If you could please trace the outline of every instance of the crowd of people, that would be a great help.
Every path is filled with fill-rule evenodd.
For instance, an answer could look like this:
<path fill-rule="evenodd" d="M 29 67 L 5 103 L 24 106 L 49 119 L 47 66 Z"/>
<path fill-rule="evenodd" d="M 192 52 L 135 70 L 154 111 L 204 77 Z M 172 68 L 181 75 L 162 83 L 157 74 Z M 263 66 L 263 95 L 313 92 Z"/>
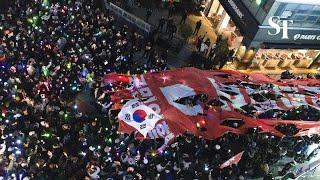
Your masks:
<path fill-rule="evenodd" d="M 210 38 L 207 37 L 207 32 L 204 32 L 206 33 L 196 36 L 195 43 L 194 43 L 197 51 L 194 51 L 191 57 L 192 61 L 190 64 L 191 66 L 196 67 L 203 69 L 222 69 L 228 61 L 234 61 L 236 53 L 235 54 L 235 49 L 229 49 L 226 39 L 223 39 L 221 35 L 218 35 L 216 41 L 211 43 Z"/>
<path fill-rule="evenodd" d="M 15 179 L 19 180 L 36 179 L 175 179 L 245 179 L 253 177 L 273 178 L 268 167 L 286 155 L 299 156 L 292 149 L 298 145 L 301 139 L 288 138 L 284 139 L 259 133 L 259 129 L 249 129 L 246 135 L 226 134 L 222 137 L 214 140 L 209 140 L 186 133 L 178 136 L 174 142 L 165 149 L 158 151 L 163 145 L 163 139 L 148 139 L 141 141 L 135 139 L 135 133 L 125 134 L 118 132 L 117 114 L 109 110 L 112 104 L 106 90 L 114 87 L 105 87 L 103 80 L 104 75 L 111 72 L 126 73 L 142 73 L 166 70 L 167 51 L 160 52 L 154 44 L 152 36 L 140 34 L 128 25 L 119 21 L 110 12 L 94 6 L 93 0 L 84 0 L 51 2 L 39 1 L 14 1 L 6 13 L 1 15 L 0 30 L 0 109 L 0 179 Z M 86 93 L 93 98 L 94 102 L 83 109 L 94 108 L 91 113 L 82 112 L 79 102 L 79 93 Z M 241 151 L 245 152 L 239 164 L 221 169 L 220 165 Z M 318 136 L 304 137 L 303 141 L 309 144 L 320 141 Z M 136 56 L 141 59 L 146 59 L 145 63 L 139 64 L 134 61 Z M 280 172 L 284 174 L 291 169 L 287 168 Z"/>
<path fill-rule="evenodd" d="M 22 179 L 26 177 L 33 179 L 63 177 L 85 177 L 98 178 L 91 173 L 92 169 L 89 165 L 95 165 L 93 157 L 102 162 L 101 155 L 96 154 L 90 156 L 88 147 L 107 150 L 105 143 L 113 144 L 116 128 L 105 125 L 107 120 L 105 112 L 99 115 L 87 116 L 78 111 L 76 99 L 79 92 L 84 91 L 97 95 L 92 89 L 103 88 L 103 75 L 110 72 L 129 73 L 144 73 L 148 71 L 158 71 L 167 69 L 166 64 L 166 51 L 160 52 L 154 45 L 152 37 L 141 34 L 130 27 L 105 10 L 95 7 L 93 1 L 82 1 L 61 1 L 54 3 L 47 1 L 18 1 L 12 2 L 7 11 L 1 15 L 0 63 L 1 73 L 0 85 L 1 111 L 1 161 L 0 176 L 6 179 Z M 108 97 L 98 96 L 96 103 L 98 108 L 108 106 Z M 139 64 L 133 59 L 137 57 L 148 61 Z M 79 167 L 85 173 L 78 176 L 76 172 Z M 95 145 L 101 143 L 99 148 Z M 82 155 L 88 153 L 87 157 Z"/>
<path fill-rule="evenodd" d="M 280 76 L 280 79 L 299 79 L 297 80 L 306 78 L 313 79 L 320 79 L 320 73 L 314 75 L 310 74 L 305 75 L 307 76 L 301 75 L 295 75 L 288 70 L 286 70 L 282 72 Z"/>

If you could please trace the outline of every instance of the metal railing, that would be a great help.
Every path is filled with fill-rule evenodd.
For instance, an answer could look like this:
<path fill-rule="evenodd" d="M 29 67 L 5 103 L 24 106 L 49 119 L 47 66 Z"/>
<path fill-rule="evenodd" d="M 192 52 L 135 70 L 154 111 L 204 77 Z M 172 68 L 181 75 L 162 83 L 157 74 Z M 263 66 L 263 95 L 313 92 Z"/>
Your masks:
<path fill-rule="evenodd" d="M 120 16 L 127 21 L 138 27 L 140 29 L 146 32 L 146 33 L 150 33 L 151 31 L 151 25 L 146 22 L 138 17 L 128 12 L 112 3 L 105 0 L 105 5 L 107 9 Z"/>

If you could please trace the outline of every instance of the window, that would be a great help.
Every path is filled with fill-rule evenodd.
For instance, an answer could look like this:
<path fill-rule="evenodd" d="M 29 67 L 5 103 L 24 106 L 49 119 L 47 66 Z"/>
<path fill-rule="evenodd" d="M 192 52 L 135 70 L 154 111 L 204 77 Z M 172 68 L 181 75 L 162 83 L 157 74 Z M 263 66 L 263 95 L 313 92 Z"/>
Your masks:
<path fill-rule="evenodd" d="M 309 16 L 308 15 L 307 20 L 309 23 L 313 23 L 317 21 L 317 20 L 320 16 Z"/>
<path fill-rule="evenodd" d="M 292 16 L 292 11 L 288 10 L 285 11 L 284 10 L 280 17 L 284 19 L 286 19 Z"/>
<path fill-rule="evenodd" d="M 306 16 L 304 15 L 295 15 L 293 19 L 295 21 L 304 21 L 306 18 Z"/>
<path fill-rule="evenodd" d="M 243 3 L 254 17 L 256 17 L 256 20 L 261 23 L 262 23 L 268 12 L 271 8 L 274 3 L 275 0 L 241 0 Z"/>
<path fill-rule="evenodd" d="M 249 8 L 252 2 L 252 0 L 242 0 L 242 1 L 245 5 L 248 9 Z"/>
<path fill-rule="evenodd" d="M 263 8 L 264 11 L 267 12 L 270 10 L 275 0 L 267 0 L 264 5 Z"/>
<path fill-rule="evenodd" d="M 302 14 L 308 14 L 308 11 L 314 8 L 313 7 L 312 5 L 300 5 L 297 10 L 297 13 Z"/>
<path fill-rule="evenodd" d="M 288 25 L 292 27 L 296 27 L 315 28 L 320 28 L 320 24 L 319 20 L 320 16 L 320 6 L 313 5 L 309 5 L 294 3 L 280 3 L 275 13 L 274 12 L 274 16 L 279 16 L 284 19 L 294 20 L 294 24 L 290 23 Z"/>
<path fill-rule="evenodd" d="M 316 15 L 320 15 L 320 6 L 314 6 L 312 12 L 311 10 L 311 14 Z"/>
<path fill-rule="evenodd" d="M 286 4 L 285 3 L 281 3 L 278 7 L 275 13 L 274 12 L 274 16 L 281 16 L 284 11 L 286 11 Z"/>
<path fill-rule="evenodd" d="M 295 11 L 299 5 L 297 4 L 286 4 L 285 9 L 287 11 Z"/>

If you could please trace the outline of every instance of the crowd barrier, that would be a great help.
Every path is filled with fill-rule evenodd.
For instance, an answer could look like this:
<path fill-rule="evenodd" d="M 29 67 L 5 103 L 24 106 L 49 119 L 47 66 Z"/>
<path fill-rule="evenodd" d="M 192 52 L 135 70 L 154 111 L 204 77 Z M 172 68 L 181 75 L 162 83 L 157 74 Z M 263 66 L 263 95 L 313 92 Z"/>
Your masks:
<path fill-rule="evenodd" d="M 138 17 L 128 12 L 114 4 L 105 0 L 105 4 L 106 8 L 122 18 L 131 23 L 143 31 L 147 33 L 150 33 L 151 31 L 151 25 L 147 23 Z"/>

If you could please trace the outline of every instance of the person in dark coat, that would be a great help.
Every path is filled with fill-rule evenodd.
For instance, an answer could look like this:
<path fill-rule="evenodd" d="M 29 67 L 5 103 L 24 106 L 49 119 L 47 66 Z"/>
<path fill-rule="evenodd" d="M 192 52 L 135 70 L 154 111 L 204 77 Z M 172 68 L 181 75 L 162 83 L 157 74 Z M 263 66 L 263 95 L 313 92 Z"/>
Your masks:
<path fill-rule="evenodd" d="M 180 22 L 180 24 L 185 24 L 186 20 L 188 16 L 188 14 L 186 10 L 184 11 L 183 11 Z"/>
<path fill-rule="evenodd" d="M 197 21 L 194 31 L 194 33 L 192 33 L 197 35 L 202 25 L 202 21 L 200 20 L 198 21 Z"/>
<path fill-rule="evenodd" d="M 177 29 L 176 25 L 173 24 L 170 29 L 168 39 L 171 40 L 173 39 L 175 32 L 176 34 Z"/>
<path fill-rule="evenodd" d="M 148 9 L 146 13 L 146 22 L 148 22 L 150 17 L 151 17 L 152 13 L 152 10 L 150 9 Z"/>
<path fill-rule="evenodd" d="M 159 29 L 161 33 L 162 32 L 165 22 L 165 17 L 164 19 L 163 15 L 159 21 L 157 29 L 159 32 Z"/>

